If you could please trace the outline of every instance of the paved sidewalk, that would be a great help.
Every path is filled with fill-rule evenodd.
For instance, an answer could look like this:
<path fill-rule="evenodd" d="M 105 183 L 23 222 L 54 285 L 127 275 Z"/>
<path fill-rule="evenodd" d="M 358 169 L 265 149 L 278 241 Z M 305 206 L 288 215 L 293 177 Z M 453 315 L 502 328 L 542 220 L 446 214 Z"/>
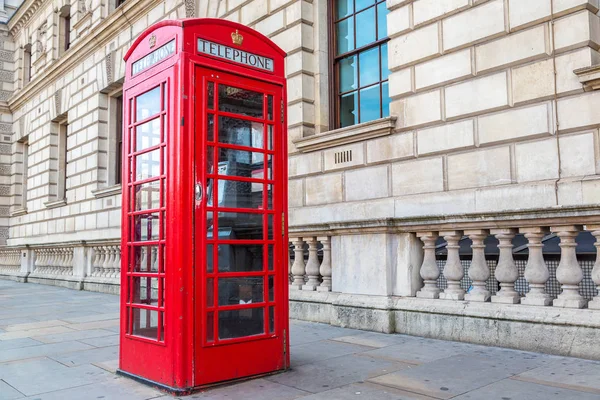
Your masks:
<path fill-rule="evenodd" d="M 306 400 L 367 399 L 397 400 L 406 399 L 451 399 L 534 400 L 565 399 L 600 400 L 600 363 L 590 361 L 398 335 L 386 335 L 297 321 L 291 321 L 291 343 L 292 369 L 285 373 L 210 390 L 184 399 L 206 399 L 281 400 L 301 398 Z M 28 399 L 51 400 L 123 399 L 132 400 L 173 398 L 151 388 L 114 374 L 118 356 L 118 296 L 109 295 L 31 284 L 22 284 L 0 280 L 0 400 Z"/>

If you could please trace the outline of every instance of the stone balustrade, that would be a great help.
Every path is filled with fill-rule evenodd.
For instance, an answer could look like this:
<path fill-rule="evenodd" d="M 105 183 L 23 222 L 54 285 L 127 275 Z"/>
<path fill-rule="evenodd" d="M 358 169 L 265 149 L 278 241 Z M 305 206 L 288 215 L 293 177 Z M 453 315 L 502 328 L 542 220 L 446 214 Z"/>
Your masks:
<path fill-rule="evenodd" d="M 121 257 L 120 245 L 107 245 L 103 246 L 92 246 L 90 250 L 91 254 L 90 256 L 92 260 L 92 268 L 90 276 L 98 278 L 113 278 L 117 279 L 120 277 Z"/>
<path fill-rule="evenodd" d="M 71 276 L 73 275 L 73 257 L 74 247 L 57 247 L 35 249 L 34 275 Z"/>
<path fill-rule="evenodd" d="M 579 309 L 583 308 L 600 309 L 600 258 L 597 250 L 593 268 L 588 269 L 586 278 L 576 251 L 577 244 L 576 239 L 583 232 L 589 232 L 595 240 L 594 245 L 596 249 L 600 249 L 600 226 L 570 226 L 508 228 L 496 229 L 475 229 L 415 232 L 423 246 L 423 260 L 419 271 L 424 284 L 416 294 L 417 298 L 459 301 L 504 303 Z M 559 263 L 550 270 L 549 264 L 544 257 L 544 237 L 560 240 L 558 253 Z M 524 270 L 520 273 L 514 256 L 515 248 L 513 243 L 517 235 L 523 235 L 528 252 Z M 465 241 L 470 242 L 470 260 L 461 259 L 461 252 L 465 248 L 459 244 Z M 556 280 L 557 293 L 552 294 L 547 291 L 551 278 Z M 445 261 L 437 255 L 436 251 L 445 247 L 446 251 Z M 493 257 L 487 257 L 486 250 L 496 245 Z M 303 265 L 297 264 L 296 272 L 300 273 Z M 518 282 L 521 290 L 514 288 Z"/>
<path fill-rule="evenodd" d="M 21 249 L 8 249 L 6 250 L 0 250 L 0 273 L 15 275 L 19 273 L 21 266 Z"/>
<path fill-rule="evenodd" d="M 320 237 L 312 236 L 310 237 L 299 237 L 289 238 L 290 242 L 293 246 L 293 261 L 289 259 L 290 288 L 294 290 L 315 291 L 332 291 L 331 244 L 331 238 L 326 236 Z"/>

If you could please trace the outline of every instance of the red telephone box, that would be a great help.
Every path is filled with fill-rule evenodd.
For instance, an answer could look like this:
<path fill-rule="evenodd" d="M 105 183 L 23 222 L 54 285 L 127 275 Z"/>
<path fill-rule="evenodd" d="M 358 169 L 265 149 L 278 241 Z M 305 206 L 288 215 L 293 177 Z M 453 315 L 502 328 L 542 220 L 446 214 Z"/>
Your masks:
<path fill-rule="evenodd" d="M 142 33 L 125 56 L 122 218 L 122 247 L 120 373 L 179 394 L 204 386 L 235 379 L 283 370 L 289 366 L 287 267 L 287 151 L 285 101 L 284 52 L 266 37 L 242 25 L 219 19 L 189 19 L 157 23 Z"/>

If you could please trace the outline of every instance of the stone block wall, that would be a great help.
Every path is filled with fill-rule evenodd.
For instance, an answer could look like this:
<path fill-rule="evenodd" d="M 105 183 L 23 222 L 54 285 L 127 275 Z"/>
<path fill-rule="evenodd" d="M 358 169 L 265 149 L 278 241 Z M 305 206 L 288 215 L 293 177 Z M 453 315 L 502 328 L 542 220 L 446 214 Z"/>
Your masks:
<path fill-rule="evenodd" d="M 473 214 L 557 207 L 576 209 L 596 204 L 600 193 L 599 92 L 585 92 L 574 70 L 600 63 L 600 22 L 598 0 L 387 0 L 388 18 L 391 113 L 392 129 L 373 138 L 360 138 L 362 128 L 358 127 L 331 132 L 329 136 L 346 137 L 345 142 L 331 140 L 329 145 L 316 145 L 306 138 L 296 142 L 289 159 L 291 228 L 330 223 L 393 218 L 407 221 L 428 216 Z M 334 164 L 334 155 L 352 151 L 351 161 Z"/>

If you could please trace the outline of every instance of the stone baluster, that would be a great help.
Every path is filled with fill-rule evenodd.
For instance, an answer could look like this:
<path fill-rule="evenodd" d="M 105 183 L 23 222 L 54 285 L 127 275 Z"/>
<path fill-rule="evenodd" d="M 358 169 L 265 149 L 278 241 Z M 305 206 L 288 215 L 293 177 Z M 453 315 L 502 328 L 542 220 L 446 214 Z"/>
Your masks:
<path fill-rule="evenodd" d="M 435 250 L 436 248 L 435 244 L 439 233 L 430 231 L 428 232 L 417 232 L 417 235 L 423 243 L 423 249 L 424 255 L 422 264 L 420 268 L 420 276 L 424 281 L 424 285 L 422 289 L 416 293 L 416 296 L 420 298 L 433 299 L 439 298 L 440 290 L 437 285 L 437 281 L 439 277 L 440 273 L 436 260 Z"/>
<path fill-rule="evenodd" d="M 113 272 L 112 276 L 117 279 L 120 275 L 121 263 L 121 259 L 120 246 L 114 246 L 115 256 L 113 266 Z"/>
<path fill-rule="evenodd" d="M 520 296 L 515 290 L 515 283 L 519 276 L 518 270 L 513 257 L 513 246 L 512 241 L 516 234 L 517 229 L 495 229 L 490 232 L 498 239 L 499 257 L 498 263 L 495 270 L 495 278 L 500 284 L 500 289 L 496 295 L 492 296 L 491 301 L 495 303 L 516 304 L 520 303 Z"/>
<path fill-rule="evenodd" d="M 465 300 L 480 302 L 486 302 L 490 300 L 491 296 L 490 292 L 486 287 L 486 283 L 491 274 L 485 258 L 485 246 L 484 241 L 489 234 L 489 230 L 470 230 L 464 232 L 472 241 L 471 247 L 472 249 L 472 260 L 469 269 L 468 274 L 472 281 L 472 289 L 469 293 L 465 295 Z"/>
<path fill-rule="evenodd" d="M 106 267 L 104 276 L 108 278 L 112 277 L 115 258 L 116 256 L 113 249 L 113 246 L 106 246 L 106 251 L 108 255 Z"/>
<path fill-rule="evenodd" d="M 104 265 L 106 261 L 106 255 L 107 257 L 105 250 L 103 246 L 98 246 L 98 251 L 100 255 L 100 257 L 98 263 L 98 267 L 99 275 L 97 276 L 101 277 L 104 276 L 105 271 L 104 269 Z"/>
<path fill-rule="evenodd" d="M 49 256 L 49 260 L 48 264 L 49 268 L 49 272 L 53 274 L 57 274 L 58 270 L 57 264 L 58 258 L 58 249 L 54 248 L 52 249 L 48 249 Z"/>
<path fill-rule="evenodd" d="M 93 246 L 95 247 L 92 247 L 93 254 L 92 263 L 93 273 L 92 271 L 92 276 L 96 277 L 100 276 L 100 270 L 101 272 L 99 260 L 100 261 L 101 254 L 98 246 Z"/>
<path fill-rule="evenodd" d="M 316 237 L 312 237 L 307 240 L 309 255 L 308 260 L 306 264 L 305 269 L 308 279 L 306 283 L 302 286 L 302 290 L 314 291 L 320 284 L 320 264 L 318 258 L 317 247 L 318 243 Z"/>
<path fill-rule="evenodd" d="M 546 293 L 545 286 L 549 278 L 549 272 L 543 256 L 543 245 L 542 240 L 545 235 L 546 230 L 537 226 L 532 228 L 522 228 L 519 230 L 528 240 L 529 255 L 525 270 L 524 276 L 530 286 L 530 290 L 525 297 L 521 299 L 521 304 L 530 305 L 547 306 L 551 304 L 552 300 L 551 296 Z"/>
<path fill-rule="evenodd" d="M 74 260 L 74 248 L 72 247 L 68 249 L 68 256 L 67 260 L 68 260 L 67 264 L 69 275 L 73 275 L 74 273 L 73 258 Z"/>
<path fill-rule="evenodd" d="M 594 236 L 596 240 L 594 244 L 597 252 L 596 259 L 591 275 L 593 282 L 597 285 L 598 293 L 588 304 L 588 308 L 598 310 L 600 310 L 600 225 L 594 225 L 592 226 L 587 226 L 587 229 L 592 231 L 592 235 Z"/>
<path fill-rule="evenodd" d="M 448 287 L 439 295 L 440 299 L 449 300 L 464 300 L 464 290 L 460 286 L 460 282 L 464 275 L 464 270 L 460 260 L 459 251 L 459 242 L 462 236 L 462 231 L 445 231 L 439 233 L 447 242 L 447 260 L 444 269 L 444 276 L 448 282 Z"/>
<path fill-rule="evenodd" d="M 110 248 L 106 246 L 103 246 L 103 251 L 105 255 L 104 264 L 103 262 L 102 269 L 103 271 L 102 276 L 106 278 L 109 274 L 109 268 L 111 264 L 112 260 L 112 256 L 110 251 L 109 250 Z"/>
<path fill-rule="evenodd" d="M 292 282 L 292 267 L 291 256 L 291 252 L 288 245 L 287 257 L 288 259 L 288 284 L 291 284 Z"/>
<path fill-rule="evenodd" d="M 38 271 L 39 272 L 40 267 L 41 267 L 44 255 L 42 251 L 40 250 L 35 250 L 36 258 L 35 256 L 34 267 L 34 272 Z"/>
<path fill-rule="evenodd" d="M 304 284 L 305 265 L 304 260 L 303 247 L 304 243 L 303 238 L 300 237 L 296 238 L 292 238 L 294 246 L 294 254 L 295 252 L 294 262 L 292 266 L 293 281 L 290 288 L 300 290 Z"/>
<path fill-rule="evenodd" d="M 563 226 L 550 228 L 552 232 L 556 232 L 557 236 L 560 238 L 561 258 L 556 274 L 557 279 L 561 284 L 562 292 L 554 301 L 552 306 L 566 308 L 584 308 L 588 302 L 579 292 L 579 283 L 584 279 L 583 271 L 577 259 L 576 252 L 576 244 L 575 240 L 580 230 L 579 226 Z"/>
<path fill-rule="evenodd" d="M 331 237 L 317 237 L 318 241 L 320 241 L 323 247 L 323 259 L 320 268 L 320 273 L 322 277 L 322 282 L 318 288 L 317 286 L 317 291 L 332 291 L 332 275 L 331 252 Z"/>

